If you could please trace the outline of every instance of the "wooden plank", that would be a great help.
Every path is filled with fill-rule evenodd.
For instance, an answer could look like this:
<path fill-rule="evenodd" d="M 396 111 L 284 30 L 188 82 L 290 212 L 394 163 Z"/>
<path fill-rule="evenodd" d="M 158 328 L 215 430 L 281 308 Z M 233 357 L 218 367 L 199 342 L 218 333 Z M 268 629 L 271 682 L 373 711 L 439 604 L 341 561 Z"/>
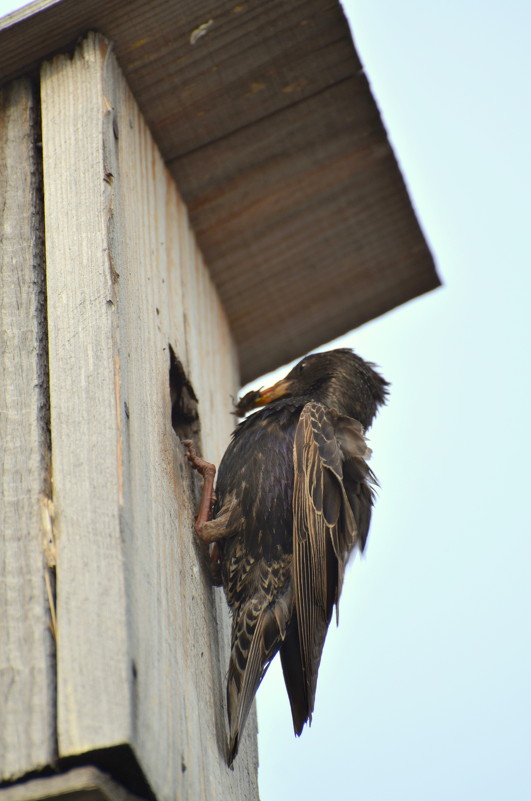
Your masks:
<path fill-rule="evenodd" d="M 63 756 L 127 741 L 130 733 L 130 664 L 128 656 L 123 540 L 120 525 L 120 437 L 115 380 L 116 330 L 115 295 L 107 225 L 111 212 L 111 192 L 103 155 L 104 143 L 114 134 L 103 126 L 110 110 L 105 108 L 101 82 L 103 53 L 84 45 L 72 59 L 61 56 L 43 66 L 41 86 L 49 340 L 53 482 L 57 530 L 58 700 L 58 726 L 59 754 Z"/>
<path fill-rule="evenodd" d="M 131 655 L 135 666 L 133 747 L 158 799 L 257 798 L 256 720 L 251 718 L 234 772 L 225 765 L 226 725 L 224 702 L 230 628 L 226 603 L 221 591 L 212 589 L 193 535 L 195 499 L 189 468 L 172 426 L 168 378 L 170 344 L 181 362 L 199 400 L 202 448 L 209 459 L 219 462 L 233 426 L 230 397 L 238 388 L 237 354 L 225 314 L 196 243 L 184 205 L 118 67 L 111 56 L 105 75 L 105 94 L 114 109 L 114 128 L 119 132 L 114 163 L 115 243 L 119 276 L 117 289 L 120 341 L 120 381 L 122 416 L 124 464 L 124 512 L 131 605 Z"/>
<path fill-rule="evenodd" d="M 257 798 L 256 726 L 251 719 L 234 772 L 225 765 L 224 679 L 228 662 L 229 621 L 224 598 L 211 587 L 193 535 L 195 504 L 194 482 L 172 424 L 169 376 L 171 345 L 199 399 L 203 449 L 209 458 L 219 460 L 233 425 L 230 396 L 238 387 L 237 358 L 227 319 L 195 241 L 184 206 L 114 58 L 103 38 L 90 35 L 70 60 L 60 56 L 43 69 L 43 132 L 49 265 L 50 327 L 59 326 L 50 336 L 52 423 L 58 511 L 59 743 L 61 756 L 88 748 L 99 748 L 120 737 L 131 745 L 158 799 Z"/>
<path fill-rule="evenodd" d="M 46 589 L 45 533 L 43 522 L 47 517 L 49 491 L 48 458 L 49 452 L 45 298 L 42 227 L 41 177 L 36 147 L 39 135 L 31 83 L 21 79 L 0 92 L 0 328 L 2 344 L 0 350 L 0 438 L 2 457 L 0 478 L 0 781 L 12 779 L 50 763 L 55 754 L 55 730 L 54 645 L 50 629 L 50 609 Z"/>
<path fill-rule="evenodd" d="M 83 767 L 74 769 L 63 774 L 39 779 L 35 779 L 0 790 L 0 801 L 141 801 L 138 797 L 131 794 L 105 774 L 93 767 Z"/>
<path fill-rule="evenodd" d="M 284 0 L 273 7 L 258 0 L 235 5 L 231 0 L 183 0 L 177 5 L 158 0 L 152 0 L 149 15 L 145 10 L 144 0 L 110 0 L 104 4 L 90 0 L 35 2 L 32 8 L 19 10 L 0 22 L 0 75 L 7 75 L 22 67 L 29 70 L 37 60 L 60 48 L 71 45 L 76 34 L 93 26 L 115 38 L 117 55 L 127 72 L 135 96 L 151 99 L 144 107 L 148 123 L 156 123 L 163 145 L 165 160 L 176 158 L 293 105 L 352 75 L 359 66 L 353 58 L 349 31 L 338 3 L 320 0 Z"/>

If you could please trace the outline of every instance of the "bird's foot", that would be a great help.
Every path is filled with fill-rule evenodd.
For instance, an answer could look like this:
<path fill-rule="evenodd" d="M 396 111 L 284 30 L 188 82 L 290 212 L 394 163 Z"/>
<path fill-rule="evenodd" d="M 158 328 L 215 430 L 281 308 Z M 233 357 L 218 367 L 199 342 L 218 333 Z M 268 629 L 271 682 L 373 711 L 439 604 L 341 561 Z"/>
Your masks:
<path fill-rule="evenodd" d="M 182 443 L 186 449 L 186 456 L 193 469 L 200 473 L 203 478 L 203 486 L 200 504 L 195 526 L 196 533 L 203 542 L 210 543 L 214 542 L 214 538 L 208 535 L 203 531 L 204 525 L 212 520 L 213 514 L 213 509 L 216 498 L 214 487 L 214 481 L 216 472 L 216 468 L 214 464 L 208 462 L 196 454 L 194 441 L 190 440 L 183 440 Z"/>
<path fill-rule="evenodd" d="M 204 525 L 212 520 L 214 504 L 216 500 L 214 489 L 214 481 L 216 470 L 215 465 L 206 461 L 197 455 L 193 441 L 184 439 L 182 443 L 186 449 L 186 456 L 193 469 L 200 473 L 204 479 L 200 505 L 195 525 L 195 532 L 201 542 L 209 547 L 210 569 L 213 585 L 221 586 L 221 573 L 219 551 L 217 544 L 206 532 L 208 526 Z"/>
<path fill-rule="evenodd" d="M 199 456 L 197 454 L 193 440 L 181 440 L 186 449 L 185 454 L 193 469 L 200 473 L 205 480 L 209 474 L 215 475 L 216 469 L 214 464 L 208 462 Z"/>

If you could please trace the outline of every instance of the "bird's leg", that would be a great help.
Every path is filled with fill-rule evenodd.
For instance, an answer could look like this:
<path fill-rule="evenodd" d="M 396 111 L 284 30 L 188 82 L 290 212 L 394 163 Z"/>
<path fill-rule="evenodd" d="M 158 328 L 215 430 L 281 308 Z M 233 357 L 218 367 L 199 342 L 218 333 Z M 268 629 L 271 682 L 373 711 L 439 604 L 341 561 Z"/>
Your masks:
<path fill-rule="evenodd" d="M 192 467 L 203 476 L 203 483 L 201 499 L 195 525 L 195 533 L 201 541 L 207 545 L 212 546 L 210 550 L 210 564 L 213 580 L 218 586 L 221 584 L 220 573 L 219 551 L 216 542 L 206 530 L 205 523 L 212 521 L 213 509 L 216 498 L 214 487 L 216 468 L 214 464 L 208 462 L 197 455 L 193 441 L 183 439 L 182 443 L 186 449 L 186 456 Z"/>
<path fill-rule="evenodd" d="M 194 443 L 190 440 L 183 440 L 182 443 L 186 448 L 186 456 L 192 467 L 203 476 L 203 484 L 201 500 L 195 525 L 195 529 L 196 533 L 201 540 L 209 545 L 212 541 L 208 536 L 203 533 L 203 524 L 210 521 L 212 518 L 213 506 L 215 501 L 214 482 L 216 471 L 215 465 L 206 461 L 196 454 Z"/>

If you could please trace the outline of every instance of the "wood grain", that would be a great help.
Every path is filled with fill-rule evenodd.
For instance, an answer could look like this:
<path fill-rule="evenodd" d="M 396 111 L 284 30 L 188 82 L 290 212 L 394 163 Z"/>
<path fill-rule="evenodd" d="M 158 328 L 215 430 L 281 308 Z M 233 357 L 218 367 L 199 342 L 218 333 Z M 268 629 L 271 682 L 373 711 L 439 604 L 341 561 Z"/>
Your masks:
<path fill-rule="evenodd" d="M 184 205 L 119 70 L 112 58 L 106 73 L 105 96 L 111 97 L 117 131 L 114 188 L 115 230 L 123 232 L 115 247 L 119 250 L 117 307 L 120 323 L 120 381 L 123 407 L 127 402 L 128 416 L 123 416 L 124 456 L 124 511 L 131 598 L 131 653 L 136 667 L 134 747 L 158 797 L 199 799 L 256 798 L 256 722 L 251 720 L 241 760 L 233 773 L 225 765 L 226 731 L 224 702 L 229 626 L 226 603 L 220 590 L 212 590 L 193 536 L 194 502 L 190 472 L 181 446 L 172 429 L 168 379 L 169 363 L 168 344 L 172 345 L 198 397 L 203 452 L 218 463 L 233 427 L 230 396 L 238 389 L 237 356 L 225 314 L 196 243 Z"/>
<path fill-rule="evenodd" d="M 71 59 L 58 57 L 43 70 L 43 135 L 50 275 L 50 359 L 55 500 L 58 520 L 59 738 L 61 756 L 123 740 L 130 743 L 158 799 L 195 799 L 257 798 L 256 722 L 252 719 L 234 772 L 225 765 L 224 677 L 227 669 L 229 624 L 224 598 L 212 588 L 193 535 L 194 485 L 183 449 L 172 428 L 169 379 L 171 345 L 199 399 L 203 452 L 217 462 L 227 443 L 233 423 L 230 396 L 238 387 L 237 355 L 227 319 L 197 245 L 185 207 L 109 48 L 101 37 L 90 35 Z"/>
<path fill-rule="evenodd" d="M 14 778 L 49 763 L 55 754 L 55 726 L 54 645 L 50 630 L 50 614 L 45 582 L 47 567 L 44 556 L 45 547 L 41 511 L 46 514 L 49 491 L 48 460 L 49 455 L 45 296 L 42 238 L 41 178 L 36 147 L 39 135 L 32 86 L 27 80 L 19 80 L 0 92 L 0 443 L 2 457 L 0 479 L 0 781 Z"/>
<path fill-rule="evenodd" d="M 58 700 L 58 737 L 61 756 L 127 741 L 131 730 L 130 689 L 123 540 L 120 526 L 119 425 L 115 388 L 115 344 L 117 323 L 107 227 L 111 195 L 103 159 L 105 106 L 101 88 L 102 52 L 84 45 L 72 60 L 61 56 L 43 66 L 41 84 L 50 375 L 53 482 L 57 532 Z"/>
<path fill-rule="evenodd" d="M 120 66 L 188 208 L 194 230 L 227 315 L 238 353 L 244 383 L 440 284 L 430 250 L 419 225 L 340 3 L 336 0 L 248 0 L 239 4 L 228 0 L 151 0 L 148 7 L 143 0 L 63 0 L 57 3 L 41 3 L 0 25 L 0 76 L 26 69 L 44 52 L 72 46 L 81 32 L 93 27 L 112 39 Z"/>

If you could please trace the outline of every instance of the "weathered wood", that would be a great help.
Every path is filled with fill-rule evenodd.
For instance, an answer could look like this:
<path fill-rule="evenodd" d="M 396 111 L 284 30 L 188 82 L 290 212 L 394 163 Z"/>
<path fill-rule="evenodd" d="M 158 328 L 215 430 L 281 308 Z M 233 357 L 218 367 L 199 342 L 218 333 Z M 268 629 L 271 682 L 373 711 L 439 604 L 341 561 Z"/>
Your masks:
<path fill-rule="evenodd" d="M 48 460 L 49 452 L 45 296 L 42 236 L 41 179 L 36 146 L 39 135 L 31 83 L 21 79 L 0 92 L 0 445 L 2 460 L 0 470 L 0 781 L 16 777 L 49 763 L 55 752 L 54 646 L 50 628 L 50 610 L 46 587 L 45 537 L 50 529 L 43 524 L 49 519 L 47 498 L 49 493 Z"/>
<path fill-rule="evenodd" d="M 103 163 L 103 140 L 104 100 L 97 74 L 101 69 L 101 54 L 82 49 L 73 61 L 63 57 L 43 66 L 41 88 L 50 375 L 53 484 L 58 555 L 57 576 L 58 642 L 57 646 L 59 754 L 64 755 L 127 741 L 131 729 L 130 706 L 130 663 L 128 651 L 123 541 L 120 527 L 119 422 L 117 411 L 115 364 L 116 318 L 107 226 L 111 197 Z"/>
<path fill-rule="evenodd" d="M 138 797 L 127 792 L 107 775 L 94 767 L 83 767 L 74 769 L 63 774 L 40 779 L 35 779 L 4 789 L 0 789 L 0 801 L 141 801 Z"/>
<path fill-rule="evenodd" d="M 71 58 L 59 56 L 42 70 L 42 100 L 48 273 L 54 486 L 58 533 L 58 601 L 59 751 L 63 756 L 121 741 L 130 743 L 158 799 L 257 798 L 256 726 L 251 719 L 234 772 L 225 766 L 224 678 L 228 662 L 228 614 L 219 590 L 213 592 L 193 536 L 194 485 L 183 450 L 172 427 L 169 379 L 171 345 L 199 399 L 203 449 L 209 459 L 219 460 L 231 431 L 230 396 L 238 387 L 237 359 L 227 320 L 191 230 L 187 212 L 105 40 L 91 34 Z"/>
<path fill-rule="evenodd" d="M 145 0 L 63 0 L 41 3 L 0 26 L 0 76 L 61 47 L 70 47 L 84 29 L 96 28 L 113 40 L 119 63 L 188 208 L 193 228 L 226 312 L 238 350 L 242 380 L 248 381 L 440 284 L 433 260 L 417 220 L 339 1 L 335 0 L 248 0 L 236 3 L 231 0 L 150 0 L 148 15 Z"/>
<path fill-rule="evenodd" d="M 129 536 L 128 563 L 131 577 L 132 655 L 136 667 L 135 696 L 137 703 L 133 746 L 159 798 L 215 799 L 256 797 L 256 729 L 251 720 L 241 760 L 233 773 L 225 765 L 226 740 L 224 703 L 229 624 L 226 605 L 220 591 L 212 591 L 193 537 L 194 506 L 189 467 L 172 428 L 168 379 L 170 343 L 181 361 L 198 397 L 203 449 L 212 460 L 219 461 L 233 426 L 230 397 L 238 388 L 237 356 L 225 315 L 190 228 L 187 212 L 122 76 L 112 57 L 105 73 L 105 95 L 115 110 L 116 149 L 113 163 L 115 203 L 114 232 L 121 231 L 118 263 L 117 308 L 120 321 L 120 354 L 122 405 L 127 402 L 128 414 L 123 416 L 124 452 L 124 515 Z"/>

